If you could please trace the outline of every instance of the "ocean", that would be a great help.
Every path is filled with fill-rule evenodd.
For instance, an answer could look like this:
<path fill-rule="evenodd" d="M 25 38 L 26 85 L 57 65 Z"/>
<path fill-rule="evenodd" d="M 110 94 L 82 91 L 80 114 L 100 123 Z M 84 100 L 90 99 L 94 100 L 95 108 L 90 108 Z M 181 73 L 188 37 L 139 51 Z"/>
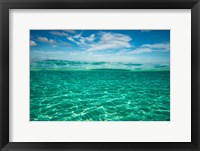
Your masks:
<path fill-rule="evenodd" d="M 170 121 L 170 74 L 169 65 L 157 64 L 144 64 L 122 63 L 92 62 L 66 61 L 58 60 L 44 60 L 31 63 L 30 74 L 30 121 Z"/>

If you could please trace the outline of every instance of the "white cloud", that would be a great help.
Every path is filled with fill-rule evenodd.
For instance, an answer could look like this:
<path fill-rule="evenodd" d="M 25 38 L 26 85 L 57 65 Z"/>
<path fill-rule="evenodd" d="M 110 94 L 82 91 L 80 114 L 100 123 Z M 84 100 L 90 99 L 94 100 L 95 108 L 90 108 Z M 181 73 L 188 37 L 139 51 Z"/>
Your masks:
<path fill-rule="evenodd" d="M 95 51 L 58 51 L 43 51 L 40 50 L 36 51 L 31 51 L 31 60 L 35 61 L 51 59 L 60 60 L 78 61 L 97 62 L 111 62 L 116 63 L 120 62 L 125 63 L 167 63 L 168 65 L 169 61 L 169 58 L 161 57 L 157 58 L 153 57 L 137 56 L 137 57 L 126 52 L 122 53 L 109 53 L 109 54 L 105 52 L 98 53 Z"/>
<path fill-rule="evenodd" d="M 67 39 L 77 44 L 78 45 L 82 44 L 81 43 L 73 38 L 74 37 L 67 37 Z"/>
<path fill-rule="evenodd" d="M 129 50 L 129 54 L 137 54 L 146 53 L 150 53 L 154 51 L 154 50 L 147 48 L 137 48 L 136 50 L 130 51 Z"/>
<path fill-rule="evenodd" d="M 98 51 L 105 50 L 109 51 L 110 50 L 114 50 L 118 49 L 122 54 L 122 50 L 126 49 L 127 51 L 124 52 L 131 54 L 138 54 L 156 52 L 166 52 L 170 50 L 170 44 L 168 43 L 149 44 L 145 44 L 135 48 L 130 42 L 132 39 L 129 35 L 117 33 L 109 32 L 100 32 L 99 35 L 99 40 L 96 42 L 94 41 L 96 37 L 96 35 L 95 34 L 91 34 L 91 35 L 87 37 L 83 37 L 81 33 L 77 34 L 73 36 L 68 36 L 67 39 L 75 43 L 80 46 L 89 51 Z M 144 32 L 148 32 L 151 30 L 144 30 Z"/>
<path fill-rule="evenodd" d="M 81 33 L 80 33 L 78 34 L 77 34 L 73 36 L 67 36 L 66 38 L 71 41 L 77 44 L 78 45 L 82 44 L 79 42 L 79 38 L 81 37 Z"/>
<path fill-rule="evenodd" d="M 38 40 L 42 42 L 48 42 L 48 39 L 45 37 L 39 37 Z"/>
<path fill-rule="evenodd" d="M 62 44 L 69 47 L 70 46 L 72 46 L 70 44 L 66 42 L 62 42 Z"/>
<path fill-rule="evenodd" d="M 31 40 L 30 42 L 30 46 L 37 46 L 36 42 Z"/>
<path fill-rule="evenodd" d="M 81 33 L 77 34 L 73 36 L 68 36 L 67 39 L 75 43 L 80 46 L 85 46 L 89 44 L 90 43 L 92 43 L 95 39 L 95 34 L 91 34 L 91 35 L 87 37 L 83 37 Z"/>
<path fill-rule="evenodd" d="M 132 57 L 134 56 L 126 55 L 112 54 L 104 53 L 98 54 L 94 52 L 78 51 L 72 51 L 74 52 L 68 51 L 70 52 L 66 51 L 31 51 L 31 56 L 32 60 L 42 60 L 53 59 L 62 60 L 77 61 L 81 61 L 98 62 L 118 62 L 138 62 L 138 58 Z"/>
<path fill-rule="evenodd" d="M 99 33 L 100 39 L 98 42 L 94 42 L 95 38 L 96 40 L 96 35 L 94 34 L 89 35 L 91 36 L 85 37 L 81 35 L 83 34 L 80 33 L 73 36 L 68 36 L 67 39 L 73 42 L 82 47 L 84 47 L 89 51 L 94 51 L 103 50 L 112 49 L 129 48 L 133 47 L 130 43 L 131 39 L 132 40 L 130 36 L 123 34 L 107 32 L 101 32 Z"/>
<path fill-rule="evenodd" d="M 142 45 L 143 48 L 147 48 L 156 49 L 162 49 L 169 50 L 170 48 L 170 44 L 168 43 L 161 43 L 159 44 L 148 44 Z"/>
<path fill-rule="evenodd" d="M 130 36 L 122 34 L 117 33 L 105 32 L 101 32 L 100 35 L 100 41 L 96 43 L 90 44 L 88 46 L 88 50 L 91 51 L 103 50 L 110 49 L 128 48 L 132 47 L 132 46 L 129 42 L 132 40 Z"/>
<path fill-rule="evenodd" d="M 95 40 L 95 34 L 91 34 L 90 36 L 86 38 L 87 41 L 92 42 Z"/>
<path fill-rule="evenodd" d="M 50 33 L 57 36 L 68 36 L 68 34 L 64 32 L 52 31 Z"/>
<path fill-rule="evenodd" d="M 56 44 L 56 41 L 52 39 L 49 39 L 45 37 L 40 37 L 37 39 L 41 42 L 48 43 L 54 45 L 52 44 Z"/>
<path fill-rule="evenodd" d="M 92 34 L 88 37 L 82 37 L 81 35 L 80 39 L 80 43 L 83 45 L 87 45 L 87 43 L 92 43 L 95 39 L 95 34 Z"/>
<path fill-rule="evenodd" d="M 78 39 L 83 36 L 82 35 L 81 33 L 74 35 L 73 38 Z"/>
<path fill-rule="evenodd" d="M 159 52 L 166 52 L 170 50 L 170 44 L 168 43 L 160 43 L 158 44 L 145 44 L 141 46 L 140 47 L 130 51 L 130 50 L 123 51 L 122 53 L 124 52 L 130 54 L 140 54 L 144 53 Z"/>

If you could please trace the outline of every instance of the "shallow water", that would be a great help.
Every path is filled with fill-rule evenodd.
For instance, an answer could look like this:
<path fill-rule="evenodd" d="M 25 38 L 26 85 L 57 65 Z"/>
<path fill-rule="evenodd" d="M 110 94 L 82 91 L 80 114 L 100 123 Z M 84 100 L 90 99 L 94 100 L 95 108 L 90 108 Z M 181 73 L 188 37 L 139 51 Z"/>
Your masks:
<path fill-rule="evenodd" d="M 137 71 L 137 72 L 129 70 L 69 70 L 30 70 L 30 120 L 33 121 L 170 121 L 170 71 Z"/>

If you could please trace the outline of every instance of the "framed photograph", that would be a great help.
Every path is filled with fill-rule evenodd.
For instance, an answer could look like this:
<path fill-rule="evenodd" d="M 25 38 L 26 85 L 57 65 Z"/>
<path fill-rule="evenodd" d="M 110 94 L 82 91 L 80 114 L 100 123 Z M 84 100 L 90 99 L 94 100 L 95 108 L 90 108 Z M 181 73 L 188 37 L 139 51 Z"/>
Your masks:
<path fill-rule="evenodd" d="M 153 150 L 188 150 L 200 151 L 199 140 L 200 135 L 199 122 L 199 114 L 200 106 L 198 94 L 199 84 L 198 76 L 199 72 L 199 26 L 200 4 L 198 0 L 164 0 L 160 1 L 154 0 L 149 1 L 141 0 L 110 0 L 106 1 L 100 0 L 95 1 L 85 0 L 72 1 L 68 0 L 1 0 L 0 6 L 1 14 L 0 64 L 1 102 L 0 124 L 1 134 L 0 146 L 2 151 L 29 150 L 132 150 L 148 151 Z"/>

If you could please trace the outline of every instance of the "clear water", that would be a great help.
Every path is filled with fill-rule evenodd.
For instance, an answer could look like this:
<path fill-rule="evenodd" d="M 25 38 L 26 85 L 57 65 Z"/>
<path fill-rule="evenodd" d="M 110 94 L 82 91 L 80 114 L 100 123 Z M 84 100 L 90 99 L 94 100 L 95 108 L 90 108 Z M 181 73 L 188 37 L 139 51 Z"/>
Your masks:
<path fill-rule="evenodd" d="M 160 65 L 158 70 L 136 70 L 136 66 L 143 66 L 138 64 L 134 65 L 135 70 L 116 69 L 102 68 L 103 67 L 88 69 L 83 68 L 80 64 L 76 65 L 73 64 L 74 68 L 65 68 L 62 66 L 66 66 L 66 62 L 60 62 L 60 64 L 50 61 L 48 62 L 37 63 L 31 65 L 30 78 L 30 120 L 33 121 L 170 121 L 170 74 L 169 70 L 162 70 L 168 68 L 168 67 Z M 52 69 L 52 63 L 54 66 Z"/>

